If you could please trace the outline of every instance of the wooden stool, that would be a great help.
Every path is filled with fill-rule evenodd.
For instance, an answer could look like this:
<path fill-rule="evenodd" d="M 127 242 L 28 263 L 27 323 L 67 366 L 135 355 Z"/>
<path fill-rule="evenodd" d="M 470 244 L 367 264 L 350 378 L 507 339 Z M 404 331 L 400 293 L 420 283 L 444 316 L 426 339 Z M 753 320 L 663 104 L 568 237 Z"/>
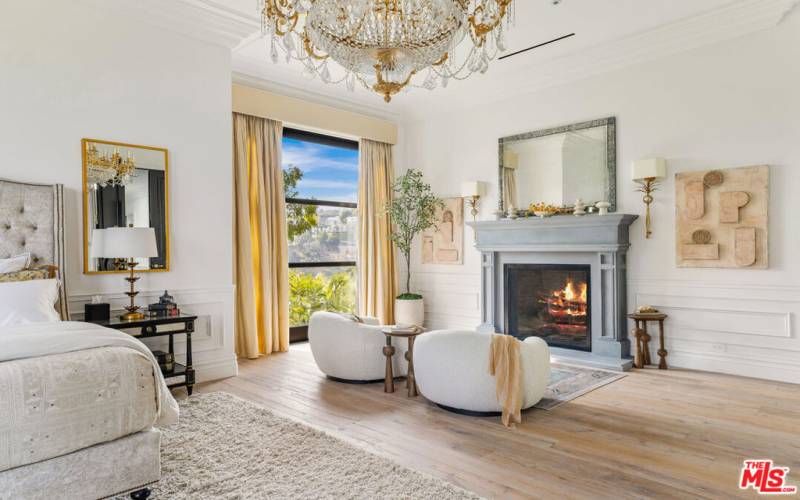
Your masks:
<path fill-rule="evenodd" d="M 647 329 L 647 325 L 649 321 L 657 321 L 659 324 L 659 348 L 657 352 L 659 359 L 658 369 L 668 369 L 666 358 L 668 353 L 665 348 L 664 325 L 664 321 L 668 316 L 662 313 L 632 313 L 627 316 L 634 320 L 636 327 L 632 332 L 636 343 L 636 348 L 634 358 L 634 367 L 639 368 L 651 364 L 651 359 L 649 345 L 651 338 Z"/>

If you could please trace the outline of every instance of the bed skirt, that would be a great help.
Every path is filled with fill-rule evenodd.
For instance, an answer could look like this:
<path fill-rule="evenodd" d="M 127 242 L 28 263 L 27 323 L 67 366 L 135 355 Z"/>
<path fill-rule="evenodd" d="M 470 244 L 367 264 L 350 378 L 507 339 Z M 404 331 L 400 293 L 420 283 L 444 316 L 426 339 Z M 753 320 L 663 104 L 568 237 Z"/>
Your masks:
<path fill-rule="evenodd" d="M 160 478 L 160 432 L 156 429 L 150 429 L 54 458 L 0 472 L 0 499 L 41 499 L 64 498 L 98 499 L 138 490 L 157 482 Z"/>

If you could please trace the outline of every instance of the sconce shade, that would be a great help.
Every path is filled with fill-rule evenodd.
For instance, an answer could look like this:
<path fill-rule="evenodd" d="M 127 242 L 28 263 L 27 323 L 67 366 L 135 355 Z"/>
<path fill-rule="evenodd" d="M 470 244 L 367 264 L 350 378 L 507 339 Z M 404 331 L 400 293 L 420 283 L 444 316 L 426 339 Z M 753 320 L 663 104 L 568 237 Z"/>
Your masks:
<path fill-rule="evenodd" d="M 479 197 L 483 196 L 485 190 L 484 187 L 484 183 L 480 181 L 467 181 L 462 183 L 461 188 L 461 197 L 468 198 L 475 197 Z"/>
<path fill-rule="evenodd" d="M 121 228 L 94 229 L 92 234 L 91 257 L 96 258 L 141 258 L 158 257 L 158 252 L 154 228 L 142 228 L 124 227 Z"/>
<path fill-rule="evenodd" d="M 651 158 L 632 162 L 632 179 L 636 181 L 650 178 L 654 178 L 658 179 L 666 177 L 666 160 L 661 158 Z"/>

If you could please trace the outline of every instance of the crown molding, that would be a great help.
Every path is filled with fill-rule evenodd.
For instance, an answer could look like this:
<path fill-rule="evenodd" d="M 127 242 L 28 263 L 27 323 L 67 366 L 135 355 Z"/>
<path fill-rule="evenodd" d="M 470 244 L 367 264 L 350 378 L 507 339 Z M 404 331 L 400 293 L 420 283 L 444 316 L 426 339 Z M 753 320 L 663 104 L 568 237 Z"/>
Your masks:
<path fill-rule="evenodd" d="M 152 25 L 202 41 L 232 49 L 255 32 L 260 31 L 260 21 L 257 15 L 247 15 L 211 0 L 80 0 L 86 4 L 119 15 L 125 15 Z"/>
<path fill-rule="evenodd" d="M 734 39 L 778 26 L 795 7 L 800 4 L 800 0 L 741 0 L 717 9 L 671 23 L 592 48 L 533 64 L 526 64 L 519 60 L 495 61 L 486 78 L 452 84 L 454 92 L 449 96 L 441 94 L 441 89 L 434 91 L 447 109 L 466 109 L 476 106 L 473 95 L 480 93 L 486 96 L 479 104 L 495 102 L 574 82 L 583 79 Z M 423 119 L 431 112 L 426 99 L 411 107 L 404 117 L 408 122 Z M 496 87 L 498 81 L 502 81 L 502 92 L 498 94 Z M 489 87 L 494 87 L 495 92 L 488 92 Z"/>
<path fill-rule="evenodd" d="M 398 123 L 403 120 L 403 113 L 395 108 L 387 110 L 382 100 L 376 106 L 374 96 L 370 92 L 362 96 L 341 89 L 334 95 L 300 87 L 291 83 L 287 83 L 280 78 L 262 76 L 266 74 L 275 75 L 275 65 L 266 59 L 267 55 L 265 51 L 265 61 L 259 61 L 234 57 L 233 66 L 233 83 L 244 85 L 274 93 L 371 117 Z"/>

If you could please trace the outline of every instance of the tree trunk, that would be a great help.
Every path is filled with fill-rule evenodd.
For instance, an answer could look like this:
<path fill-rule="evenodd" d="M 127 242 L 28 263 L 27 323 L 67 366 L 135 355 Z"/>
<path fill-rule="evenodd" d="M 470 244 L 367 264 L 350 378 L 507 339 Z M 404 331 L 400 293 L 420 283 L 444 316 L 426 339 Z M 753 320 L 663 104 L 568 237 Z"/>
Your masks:
<path fill-rule="evenodd" d="M 406 294 L 410 293 L 410 278 L 411 274 L 410 265 L 410 252 L 406 253 L 405 254 L 405 258 L 407 266 L 406 290 Z"/>

